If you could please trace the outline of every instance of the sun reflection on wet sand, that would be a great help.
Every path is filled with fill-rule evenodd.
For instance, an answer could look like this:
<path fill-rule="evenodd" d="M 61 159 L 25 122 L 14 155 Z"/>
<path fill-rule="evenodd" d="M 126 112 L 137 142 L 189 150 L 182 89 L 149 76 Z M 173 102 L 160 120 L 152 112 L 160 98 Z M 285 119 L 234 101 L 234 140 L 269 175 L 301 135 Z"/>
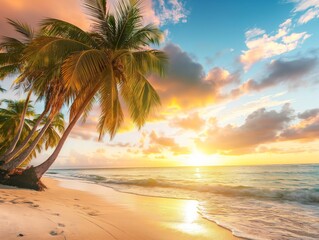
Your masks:
<path fill-rule="evenodd" d="M 201 216 L 199 215 L 198 210 L 198 201 L 192 200 L 190 200 L 185 202 L 182 208 L 183 214 L 183 218 L 182 222 L 176 225 L 176 228 L 183 232 L 185 232 L 194 235 L 200 234 L 204 232 L 206 230 L 197 222 Z"/>

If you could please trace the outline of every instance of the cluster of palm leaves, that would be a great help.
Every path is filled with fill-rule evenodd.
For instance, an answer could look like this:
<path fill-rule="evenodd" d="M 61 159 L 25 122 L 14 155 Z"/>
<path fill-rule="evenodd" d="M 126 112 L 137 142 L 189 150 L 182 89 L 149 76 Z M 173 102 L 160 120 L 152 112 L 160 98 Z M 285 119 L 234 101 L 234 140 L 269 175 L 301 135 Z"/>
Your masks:
<path fill-rule="evenodd" d="M 26 105 L 26 111 L 25 114 L 21 133 L 17 143 L 18 146 L 25 146 L 21 150 L 22 151 L 29 145 L 23 143 L 29 135 L 34 126 L 38 119 L 39 115 L 35 114 L 34 107 L 29 103 L 27 106 L 25 100 L 20 101 L 16 101 L 4 99 L 2 102 L 2 104 L 7 106 L 4 108 L 0 108 L 0 155 L 4 155 L 8 150 L 13 142 L 13 137 L 17 134 L 22 113 Z M 60 139 L 60 135 L 64 130 L 64 121 L 62 113 L 56 115 L 54 119 L 36 146 L 25 160 L 25 161 L 21 163 L 19 167 L 24 167 L 28 165 L 32 159 L 36 157 L 43 149 L 47 150 L 56 146 Z M 46 119 L 43 119 L 40 123 L 40 127 L 45 125 Z M 30 142 L 32 142 L 32 137 L 36 136 L 37 132 L 36 134 L 32 135 L 31 136 Z"/>
<path fill-rule="evenodd" d="M 9 145 L 0 157 L 2 170 L 11 171 L 26 161 L 44 141 L 47 147 L 55 145 L 55 140 L 50 141 L 46 134 L 53 134 L 54 123 L 63 105 L 69 109 L 69 122 L 50 157 L 40 165 L 35 167 L 34 171 L 39 179 L 55 161 L 66 139 L 78 120 L 82 117 L 84 122 L 94 104 L 98 104 L 101 111 L 97 128 L 101 140 L 107 133 L 112 139 L 123 122 L 124 115 L 122 105 L 126 105 L 131 118 L 138 128 L 144 124 L 151 110 L 160 105 L 160 99 L 156 92 L 147 79 L 150 74 L 162 75 L 168 58 L 162 51 L 150 48 L 154 45 L 159 44 L 162 38 L 162 32 L 152 24 L 145 25 L 143 22 L 141 0 L 121 0 L 115 7 L 114 13 L 108 10 L 106 0 L 85 0 L 84 5 L 92 23 L 90 31 L 85 31 L 70 23 L 57 19 L 46 19 L 42 21 L 38 33 L 27 25 L 10 19 L 9 23 L 24 37 L 20 39 L 5 37 L 0 44 L 0 78 L 4 78 L 10 74 L 20 73 L 13 85 L 17 88 L 22 88 L 29 93 L 20 116 L 20 120 L 10 138 Z M 32 124 L 28 124 L 29 101 L 31 94 L 45 105 L 42 114 L 32 119 Z"/>

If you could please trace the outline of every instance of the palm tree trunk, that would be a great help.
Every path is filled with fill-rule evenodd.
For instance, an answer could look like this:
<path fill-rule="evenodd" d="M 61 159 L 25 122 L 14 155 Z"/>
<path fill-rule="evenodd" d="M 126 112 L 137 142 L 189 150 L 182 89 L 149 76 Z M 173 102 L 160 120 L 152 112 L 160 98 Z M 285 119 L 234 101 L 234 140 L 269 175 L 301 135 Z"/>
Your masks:
<path fill-rule="evenodd" d="M 56 148 L 49 158 L 41 164 L 35 167 L 34 166 L 34 170 L 38 179 L 40 179 L 43 175 L 50 167 L 54 162 L 58 156 L 68 136 L 82 114 L 88 104 L 94 96 L 100 85 L 98 83 L 93 90 L 88 96 L 83 103 L 81 108 L 74 117 L 69 124 L 67 128 L 63 134 Z"/>
<path fill-rule="evenodd" d="M 50 125 L 53 120 L 53 118 L 49 119 L 48 120 L 44 126 L 38 134 L 34 141 L 32 142 L 30 146 L 25 149 L 21 154 L 7 163 L 6 163 L 1 167 L 2 169 L 7 171 L 10 172 L 20 165 L 20 164 L 24 162 L 34 149 L 44 134 L 47 129 Z"/>
<path fill-rule="evenodd" d="M 24 108 L 20 118 L 19 126 L 18 127 L 18 131 L 12 142 L 11 142 L 9 147 L 7 151 L 3 154 L 5 155 L 8 154 L 13 151 L 17 144 L 19 140 L 23 129 L 25 116 L 26 114 L 29 102 L 32 92 L 32 90 L 30 90 L 28 94 L 26 99 Z"/>
<path fill-rule="evenodd" d="M 24 148 L 27 144 L 35 132 L 48 111 L 48 109 L 45 109 L 39 117 L 36 122 L 32 129 L 26 138 L 24 139 L 22 143 L 17 146 L 13 151 L 7 154 L 2 155 L 0 158 L 0 162 L 6 163 L 8 162 Z"/>

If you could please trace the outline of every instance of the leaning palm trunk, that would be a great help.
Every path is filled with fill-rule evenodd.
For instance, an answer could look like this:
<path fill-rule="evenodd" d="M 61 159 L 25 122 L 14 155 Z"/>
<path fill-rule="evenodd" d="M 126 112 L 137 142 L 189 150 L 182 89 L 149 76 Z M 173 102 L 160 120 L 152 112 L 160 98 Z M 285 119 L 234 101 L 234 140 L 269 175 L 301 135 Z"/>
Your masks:
<path fill-rule="evenodd" d="M 41 164 L 35 167 L 34 170 L 36 174 L 38 181 L 43 175 L 50 167 L 54 162 L 58 156 L 68 136 L 75 125 L 81 116 L 85 109 L 96 93 L 100 86 L 98 83 L 84 101 L 81 107 L 77 113 L 71 121 L 62 136 L 57 146 L 54 151 L 48 159 Z"/>
<path fill-rule="evenodd" d="M 45 187 L 40 180 L 42 176 L 50 167 L 53 164 L 61 150 L 69 134 L 84 111 L 86 107 L 92 99 L 98 90 L 100 86 L 98 83 L 85 99 L 82 103 L 80 108 L 72 119 L 69 125 L 65 131 L 52 155 L 44 162 L 36 167 L 32 167 L 26 170 L 21 174 L 14 174 L 10 176 L 10 178 L 4 180 L 3 183 L 9 185 L 33 189 L 38 190 L 43 190 Z"/>
<path fill-rule="evenodd" d="M 20 118 L 20 122 L 19 124 L 17 133 L 13 140 L 10 144 L 8 150 L 3 154 L 6 155 L 12 152 L 15 148 L 19 140 L 23 129 L 25 116 L 26 114 L 29 102 L 32 93 L 31 89 L 28 94 L 26 99 L 24 108 Z M 0 161 L 2 160 L 1 158 Z"/>
<path fill-rule="evenodd" d="M 10 161 L 12 159 L 24 148 L 25 148 L 36 131 L 38 127 L 48 111 L 46 108 L 41 115 L 40 115 L 32 129 L 29 133 L 27 137 L 23 140 L 23 142 L 16 147 L 13 151 L 8 154 L 2 155 L 0 158 L 0 162 L 6 163 Z"/>
<path fill-rule="evenodd" d="M 50 125 L 53 120 L 54 119 L 50 118 L 38 134 L 32 143 L 18 156 L 10 161 L 6 163 L 1 167 L 2 169 L 7 171 L 10 172 L 23 163 L 29 156 L 35 148 Z"/>

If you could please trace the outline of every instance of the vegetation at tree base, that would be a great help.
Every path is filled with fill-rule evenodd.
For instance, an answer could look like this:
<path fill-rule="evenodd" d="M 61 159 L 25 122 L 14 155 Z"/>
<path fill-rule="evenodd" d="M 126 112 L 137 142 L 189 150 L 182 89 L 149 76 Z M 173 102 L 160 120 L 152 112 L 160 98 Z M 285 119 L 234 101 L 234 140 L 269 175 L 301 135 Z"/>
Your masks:
<path fill-rule="evenodd" d="M 40 190 L 44 187 L 39 180 L 55 161 L 72 129 L 81 117 L 85 120 L 94 104 L 99 105 L 101 111 L 97 128 L 101 140 L 107 133 L 112 140 L 124 119 L 122 105 L 126 104 L 131 118 L 138 128 L 144 124 L 150 112 L 156 107 L 160 105 L 160 100 L 158 95 L 146 78 L 151 74 L 163 75 L 167 61 L 166 55 L 161 50 L 151 49 L 152 45 L 160 44 L 163 34 L 154 24 L 144 24 L 141 9 L 141 0 L 123 0 L 116 5 L 114 13 L 108 10 L 106 0 L 86 0 L 84 4 L 93 24 L 89 31 L 85 31 L 70 23 L 57 19 L 44 19 L 41 24 L 40 29 L 37 33 L 26 24 L 11 20 L 7 20 L 23 38 L 19 39 L 5 37 L 0 44 L 0 78 L 4 79 L 7 75 L 18 74 L 17 78 L 14 82 L 15 88 L 22 88 L 29 96 L 26 101 L 18 101 L 6 100 L 7 107 L 0 110 L 0 181 L 5 184 L 12 185 Z M 38 166 L 25 168 L 33 157 L 43 149 L 54 148 L 52 155 Z M 44 111 L 39 115 L 35 115 L 29 101 L 30 95 L 40 101 L 44 102 Z M 70 111 L 68 125 L 64 130 L 64 120 L 60 112 L 63 105 Z M 10 128 L 10 132 L 5 131 Z"/>

